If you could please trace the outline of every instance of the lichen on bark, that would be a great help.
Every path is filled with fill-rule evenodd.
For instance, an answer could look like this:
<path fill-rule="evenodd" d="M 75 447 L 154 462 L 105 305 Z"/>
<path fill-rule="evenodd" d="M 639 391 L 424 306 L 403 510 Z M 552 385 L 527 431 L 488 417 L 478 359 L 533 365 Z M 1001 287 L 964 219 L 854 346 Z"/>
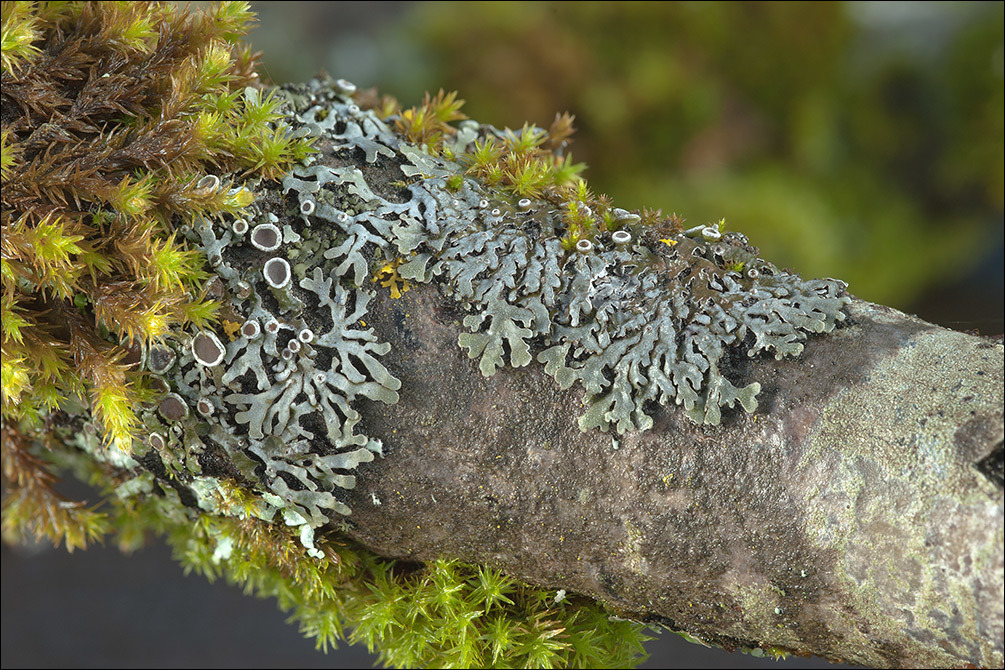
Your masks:
<path fill-rule="evenodd" d="M 286 141 L 310 138 L 316 150 L 277 184 L 255 180 L 256 204 L 224 217 L 194 216 L 175 230 L 209 261 L 208 297 L 220 303 L 218 324 L 181 328 L 138 350 L 138 363 L 162 394 L 136 410 L 146 436 L 129 452 L 104 448 L 93 414 L 67 403 L 50 428 L 70 449 L 64 457 L 108 484 L 121 527 L 173 524 L 187 564 L 212 575 L 218 570 L 282 597 L 323 645 L 336 640 L 345 621 L 369 644 L 385 639 L 385 658 L 402 664 L 573 663 L 615 664 L 634 655 L 640 627 L 612 625 L 589 654 L 576 636 L 606 620 L 606 610 L 580 599 L 573 606 L 548 594 L 574 592 L 598 599 L 620 614 L 732 649 L 789 651 L 874 665 L 1002 664 L 1002 485 L 983 466 L 1002 451 L 1002 344 L 941 330 L 847 296 L 837 280 L 803 280 L 760 259 L 746 238 L 715 224 L 684 230 L 679 220 L 623 210 L 577 186 L 537 188 L 542 176 L 576 177 L 561 154 L 524 163 L 549 136 L 530 125 L 516 133 L 462 120 L 455 95 L 428 96 L 423 109 L 397 111 L 398 126 L 428 141 L 411 144 L 374 111 L 361 109 L 350 83 L 317 80 L 272 94 Z M 409 655 L 407 640 L 385 638 L 377 611 L 393 610 L 407 595 L 421 609 L 437 598 L 441 613 L 403 627 L 405 637 L 436 623 L 434 656 Z M 517 626 L 528 639 L 491 647 L 488 626 Z M 384 563 L 349 541 L 388 557 L 428 562 L 421 570 Z M 537 586 L 491 586 L 498 569 Z M 519 163 L 508 183 L 489 184 L 496 167 Z M 26 454 L 21 436 L 5 427 L 5 459 L 10 443 Z M 283 596 L 291 581 L 309 585 L 305 593 Z M 487 568 L 455 568 L 444 556 Z M 488 617 L 506 599 L 514 609 Z M 451 593 L 468 588 L 465 607 Z M 253 107 L 260 93 L 242 93 Z"/>

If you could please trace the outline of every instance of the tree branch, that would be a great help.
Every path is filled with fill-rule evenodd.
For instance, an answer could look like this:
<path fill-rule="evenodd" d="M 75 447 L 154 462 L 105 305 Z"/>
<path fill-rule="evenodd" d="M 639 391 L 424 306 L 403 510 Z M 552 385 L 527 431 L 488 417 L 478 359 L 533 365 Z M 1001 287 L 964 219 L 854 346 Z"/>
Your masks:
<path fill-rule="evenodd" d="M 306 531 L 334 519 L 355 540 L 385 556 L 427 560 L 443 556 L 494 566 L 535 584 L 588 594 L 618 607 L 626 616 L 655 621 L 726 648 L 771 647 L 877 666 L 1002 665 L 1003 344 L 932 326 L 887 308 L 843 298 L 839 281 L 805 282 L 760 260 L 744 238 L 713 227 L 683 231 L 676 219 L 651 222 L 588 197 L 559 192 L 557 209 L 461 178 L 458 165 L 415 149 L 349 101 L 350 84 L 289 86 L 290 124 L 317 137 L 318 157 L 274 190 L 261 190 L 248 243 L 202 226 L 190 232 L 220 273 L 216 291 L 243 329 L 229 345 L 207 334 L 179 334 L 178 363 L 166 376 L 178 402 L 196 408 L 183 418 L 162 402 L 160 412 L 177 436 L 167 449 L 201 454 L 202 476 L 242 476 Z M 485 175 L 537 141 L 532 128 L 516 136 L 475 124 L 458 131 L 438 121 L 439 148 L 460 156 L 476 138 L 505 137 L 497 152 L 486 151 Z M 605 225 L 630 230 L 634 246 L 619 246 Z M 559 350 L 551 380 L 537 362 Z M 419 284 L 399 295 L 402 276 Z M 437 119 L 430 109 L 402 117 Z M 652 353 L 624 349 L 647 341 Z M 595 210 L 613 212 L 598 225 Z"/>
<path fill-rule="evenodd" d="M 83 445 L 140 498 L 171 491 L 178 507 L 299 526 L 302 545 L 320 558 L 314 532 L 334 525 L 379 555 L 426 560 L 444 556 L 496 567 L 534 584 L 595 596 L 629 617 L 661 623 L 723 648 L 772 648 L 877 666 L 1001 665 L 1003 661 L 1003 343 L 945 330 L 889 309 L 848 298 L 837 280 L 805 281 L 760 259 L 744 237 L 713 225 L 684 231 L 679 220 L 618 210 L 574 184 L 575 170 L 563 158 L 541 150 L 542 131 L 502 132 L 470 122 L 456 130 L 441 119 L 422 130 L 440 144 L 424 153 L 353 102 L 348 82 L 288 86 L 290 128 L 316 138 L 317 156 L 276 187 L 263 186 L 245 219 L 182 228 L 217 273 L 208 290 L 222 305 L 219 331 L 181 330 L 146 353 L 145 365 L 172 392 L 140 413 L 150 436 L 134 457 Z M 511 181 L 490 189 L 435 153 L 467 156 L 474 174 Z M 399 118 L 436 120 L 443 95 Z M 208 536 L 200 550 L 210 563 L 232 550 Z"/>
<path fill-rule="evenodd" d="M 369 405 L 363 413 L 370 433 L 384 440 L 389 455 L 366 468 L 352 497 L 351 536 L 384 555 L 426 560 L 444 554 L 496 566 L 532 582 L 591 594 L 644 619 L 655 619 L 725 647 L 771 645 L 872 666 L 1002 665 L 1002 484 L 1003 386 L 1001 341 L 941 329 L 891 309 L 857 300 L 849 306 L 850 326 L 810 340 L 799 359 L 750 361 L 747 376 L 762 380 L 761 405 L 754 416 L 732 411 L 720 427 L 696 427 L 676 409 L 660 410 L 654 429 L 613 439 L 609 433 L 579 431 L 575 419 L 582 411 L 577 390 L 559 392 L 539 369 L 504 370 L 487 380 L 456 346 L 458 314 L 431 288 L 423 287 L 396 300 L 384 299 L 373 312 L 377 334 L 394 345 L 387 364 L 402 378 L 401 400 L 394 406 Z M 997 453 L 997 476 L 978 466 Z"/>

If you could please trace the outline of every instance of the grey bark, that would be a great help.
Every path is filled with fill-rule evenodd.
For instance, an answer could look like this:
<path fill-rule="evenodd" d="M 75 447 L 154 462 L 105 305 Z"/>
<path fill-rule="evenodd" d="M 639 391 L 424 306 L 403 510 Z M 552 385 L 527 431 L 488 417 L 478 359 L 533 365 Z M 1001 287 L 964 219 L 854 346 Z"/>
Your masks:
<path fill-rule="evenodd" d="M 403 383 L 398 404 L 364 403 L 366 432 L 384 441 L 387 456 L 361 469 L 346 525 L 355 539 L 383 555 L 424 561 L 442 555 L 492 565 L 534 583 L 589 594 L 636 618 L 662 622 L 724 648 L 766 645 L 873 666 L 1001 666 L 1003 662 L 1003 350 L 1002 341 L 942 329 L 892 309 L 857 300 L 849 306 L 849 324 L 828 335 L 811 337 L 801 357 L 777 361 L 767 356 L 745 363 L 747 375 L 763 384 L 756 414 L 728 411 L 719 427 L 697 427 L 675 408 L 662 408 L 653 430 L 613 438 L 610 433 L 579 431 L 581 389 L 562 392 L 537 364 L 484 378 L 456 343 L 462 314 L 432 286 L 425 284 L 394 300 L 385 296 L 372 306 L 369 318 L 381 340 L 393 344 L 385 363 Z"/>

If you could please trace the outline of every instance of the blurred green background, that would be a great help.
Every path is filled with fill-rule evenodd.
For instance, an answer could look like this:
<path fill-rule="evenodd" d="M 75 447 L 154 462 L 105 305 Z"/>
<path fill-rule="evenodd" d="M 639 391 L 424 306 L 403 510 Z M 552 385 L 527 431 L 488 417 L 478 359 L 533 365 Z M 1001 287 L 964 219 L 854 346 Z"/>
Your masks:
<path fill-rule="evenodd" d="M 526 120 L 547 128 L 557 111 L 575 113 L 579 130 L 571 149 L 576 159 L 587 161 L 590 184 L 627 208 L 647 206 L 677 212 L 694 225 L 726 217 L 729 228 L 746 233 L 767 259 L 808 276 L 838 277 L 848 282 L 852 293 L 964 329 L 1001 333 L 1003 218 L 1003 3 L 656 3 L 275 3 L 253 3 L 262 20 L 250 41 L 265 53 L 265 72 L 276 82 L 305 80 L 321 69 L 394 95 L 406 106 L 417 103 L 425 90 L 458 89 L 470 116 L 498 126 L 520 127 Z M 989 307 L 975 305 L 987 287 Z"/>

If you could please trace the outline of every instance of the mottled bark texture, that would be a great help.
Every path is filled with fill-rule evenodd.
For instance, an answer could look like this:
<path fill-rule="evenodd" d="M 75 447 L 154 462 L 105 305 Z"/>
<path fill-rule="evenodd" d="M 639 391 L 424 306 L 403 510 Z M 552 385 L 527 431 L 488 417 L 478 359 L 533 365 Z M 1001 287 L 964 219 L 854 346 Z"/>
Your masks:
<path fill-rule="evenodd" d="M 871 666 L 1001 666 L 1003 662 L 1003 341 L 942 329 L 891 309 L 857 300 L 848 307 L 849 324 L 828 335 L 811 337 L 801 357 L 779 361 L 767 356 L 733 363 L 763 385 L 756 414 L 728 410 L 720 427 L 697 427 L 676 408 L 661 408 L 654 429 L 613 439 L 610 433 L 579 431 L 581 389 L 560 392 L 538 363 L 485 378 L 456 344 L 462 314 L 432 286 L 425 284 L 394 300 L 383 296 L 371 309 L 372 326 L 393 347 L 384 362 L 403 383 L 398 404 L 364 403 L 366 432 L 384 441 L 387 455 L 358 470 L 359 482 L 349 499 L 351 536 L 379 553 L 409 559 L 430 559 L 443 555 L 496 566 L 533 583 L 590 594 L 642 619 L 658 620 L 724 647 L 770 645 Z"/>

